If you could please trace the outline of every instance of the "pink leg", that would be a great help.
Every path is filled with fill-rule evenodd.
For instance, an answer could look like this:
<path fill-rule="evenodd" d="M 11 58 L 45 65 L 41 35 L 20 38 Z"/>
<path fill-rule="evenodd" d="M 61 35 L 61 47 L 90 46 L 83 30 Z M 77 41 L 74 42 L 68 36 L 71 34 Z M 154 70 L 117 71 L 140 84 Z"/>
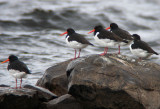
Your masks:
<path fill-rule="evenodd" d="M 75 50 L 75 54 L 74 58 L 71 59 L 74 60 L 76 59 L 76 48 Z"/>
<path fill-rule="evenodd" d="M 102 56 L 105 55 L 105 50 L 104 48 L 104 53 L 99 54 Z"/>
<path fill-rule="evenodd" d="M 139 61 L 143 60 L 141 59 L 143 58 L 139 57 Z"/>
<path fill-rule="evenodd" d="M 16 81 L 16 87 L 15 87 L 17 90 L 17 78 Z"/>
<path fill-rule="evenodd" d="M 108 48 L 107 46 L 105 49 L 105 54 L 107 54 Z"/>
<path fill-rule="evenodd" d="M 119 47 L 119 51 L 118 54 L 120 54 L 120 45 L 117 47 Z"/>
<path fill-rule="evenodd" d="M 21 86 L 22 82 L 22 78 L 21 77 L 20 83 L 20 87 L 18 88 L 23 88 Z"/>
<path fill-rule="evenodd" d="M 77 58 L 81 57 L 80 56 L 81 49 L 79 49 L 79 54 Z"/>
<path fill-rule="evenodd" d="M 104 56 L 106 53 L 107 55 L 108 47 L 105 47 L 104 51 L 105 52 L 99 55 Z"/>

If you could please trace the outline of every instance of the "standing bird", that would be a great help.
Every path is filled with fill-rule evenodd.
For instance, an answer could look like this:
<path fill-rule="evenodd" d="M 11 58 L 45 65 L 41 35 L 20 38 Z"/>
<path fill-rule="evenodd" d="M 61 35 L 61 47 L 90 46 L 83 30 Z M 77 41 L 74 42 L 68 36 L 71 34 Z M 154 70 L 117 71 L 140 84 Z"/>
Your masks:
<path fill-rule="evenodd" d="M 66 37 L 66 42 L 68 46 L 75 49 L 75 55 L 73 59 L 73 60 L 76 59 L 76 49 L 79 49 L 79 54 L 77 58 L 81 57 L 80 56 L 81 49 L 87 47 L 88 45 L 92 45 L 93 47 L 93 44 L 92 44 L 87 40 L 80 34 L 76 33 L 72 28 L 68 28 L 66 32 L 63 33 L 59 36 L 61 36 L 65 34 L 67 34 Z"/>
<path fill-rule="evenodd" d="M 120 43 L 119 42 L 118 48 L 119 46 L 119 50 L 118 54 L 120 54 L 120 46 L 122 46 L 130 44 L 133 39 L 132 40 L 132 35 L 127 31 L 120 28 L 118 26 L 116 23 L 112 23 L 111 22 L 110 27 L 106 28 L 106 30 L 111 29 L 112 32 L 124 40 Z"/>
<path fill-rule="evenodd" d="M 130 51 L 135 55 L 139 57 L 139 60 L 141 60 L 141 58 L 147 58 L 153 54 L 159 55 L 158 54 L 158 53 L 153 50 L 148 44 L 141 40 L 140 36 L 136 34 L 134 34 L 132 35 L 134 40 L 133 42 L 134 43 L 130 45 Z"/>
<path fill-rule="evenodd" d="M 106 30 L 100 25 L 99 26 L 95 26 L 93 30 L 88 33 L 88 34 L 94 32 L 94 38 L 97 43 L 103 47 L 105 47 L 104 51 L 105 52 L 99 55 L 103 55 L 107 54 L 108 48 L 108 47 L 112 47 L 116 46 L 119 42 L 124 41 L 122 39 L 115 34 L 111 32 Z"/>
<path fill-rule="evenodd" d="M 22 78 L 25 78 L 27 74 L 31 74 L 27 67 L 23 62 L 19 61 L 18 57 L 14 56 L 15 55 L 10 55 L 8 59 L 0 63 L 4 63 L 8 61 L 9 61 L 8 67 L 7 68 L 11 75 L 15 78 L 16 78 L 16 87 L 14 88 L 17 88 L 17 79 L 21 79 L 20 83 L 20 87 L 18 88 L 21 88 L 22 80 Z"/>

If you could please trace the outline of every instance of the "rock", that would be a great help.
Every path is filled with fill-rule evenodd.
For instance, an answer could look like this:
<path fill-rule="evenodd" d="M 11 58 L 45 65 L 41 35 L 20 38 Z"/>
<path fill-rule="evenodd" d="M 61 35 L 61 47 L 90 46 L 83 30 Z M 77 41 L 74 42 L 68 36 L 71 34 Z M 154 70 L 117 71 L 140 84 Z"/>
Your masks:
<path fill-rule="evenodd" d="M 45 107 L 42 108 L 44 109 L 83 109 L 83 108 L 79 102 L 77 102 L 77 100 L 72 96 L 68 94 L 67 94 L 60 96 L 60 97 L 50 101 L 46 103 L 45 102 Z"/>
<path fill-rule="evenodd" d="M 50 100 L 57 98 L 57 96 L 48 90 L 44 88 L 36 86 L 29 85 L 25 85 L 24 88 L 18 89 L 14 89 L 10 87 L 0 87 L 0 109 L 37 109 L 41 108 L 42 105 L 40 105 L 44 102 L 48 102 Z"/>
<path fill-rule="evenodd" d="M 45 102 L 46 102 L 53 99 L 57 98 L 57 95 L 54 94 L 47 89 L 37 86 L 27 85 L 25 85 L 24 88 L 32 89 L 37 91 L 38 93 L 38 97 L 40 101 Z"/>
<path fill-rule="evenodd" d="M 159 109 L 160 107 L 160 65 L 147 61 L 142 61 L 140 62 L 134 59 L 128 58 L 130 57 L 114 54 L 108 54 L 105 56 L 93 55 L 80 58 L 70 62 L 68 66 L 66 71 L 68 76 L 69 83 L 68 87 L 69 93 L 85 106 L 87 106 L 84 108 L 93 109 L 148 109 Z"/>
<path fill-rule="evenodd" d="M 67 66 L 70 61 L 70 60 L 63 62 L 51 67 L 46 70 L 45 73 L 41 79 L 39 79 L 36 85 L 42 87 L 49 89 L 49 90 L 59 96 L 68 93 L 67 89 L 68 87 L 68 82 L 66 74 L 66 70 Z"/>
<path fill-rule="evenodd" d="M 39 102 L 38 98 L 37 93 L 35 90 L 22 88 L 23 89 L 13 89 L 9 87 L 0 87 L 0 109 L 38 109 L 39 107 Z"/>

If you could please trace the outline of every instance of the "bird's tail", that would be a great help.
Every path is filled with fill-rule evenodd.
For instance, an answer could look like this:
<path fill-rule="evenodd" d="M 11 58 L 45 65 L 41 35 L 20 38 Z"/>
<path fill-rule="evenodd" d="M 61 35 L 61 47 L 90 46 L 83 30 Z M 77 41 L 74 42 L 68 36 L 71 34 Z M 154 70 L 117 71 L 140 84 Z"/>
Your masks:
<path fill-rule="evenodd" d="M 92 46 L 95 46 L 91 43 L 88 43 Z"/>
<path fill-rule="evenodd" d="M 159 55 L 157 52 L 154 52 L 154 54 Z"/>
<path fill-rule="evenodd" d="M 95 45 L 91 44 L 89 44 L 93 46 Z"/>
<path fill-rule="evenodd" d="M 31 74 L 31 71 L 29 70 L 25 73 L 30 74 Z"/>

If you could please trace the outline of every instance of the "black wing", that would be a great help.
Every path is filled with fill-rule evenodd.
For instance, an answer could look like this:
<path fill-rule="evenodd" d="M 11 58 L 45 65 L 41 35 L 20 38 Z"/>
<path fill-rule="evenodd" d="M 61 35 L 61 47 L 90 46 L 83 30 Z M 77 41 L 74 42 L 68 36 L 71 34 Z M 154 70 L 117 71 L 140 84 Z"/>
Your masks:
<path fill-rule="evenodd" d="M 7 69 L 9 70 L 10 69 L 19 70 L 20 72 L 24 72 L 28 74 L 31 74 L 27 66 L 22 62 L 18 60 L 16 61 L 15 61 L 11 63 L 10 62 Z"/>
<path fill-rule="evenodd" d="M 98 38 L 101 39 L 107 39 L 105 38 L 112 40 L 118 41 L 122 41 L 122 39 L 120 37 L 113 33 L 104 29 L 100 31 L 100 34 L 98 34 Z"/>
<path fill-rule="evenodd" d="M 91 44 L 87 39 L 85 39 L 83 35 L 76 33 L 75 33 L 71 35 L 70 36 L 68 40 L 71 41 L 76 41 L 81 43 L 84 44 L 92 45 L 93 46 L 92 42 Z"/>
<path fill-rule="evenodd" d="M 119 28 L 111 31 L 123 39 L 128 40 L 133 40 L 132 37 L 132 35 L 127 31 Z"/>
<path fill-rule="evenodd" d="M 146 43 L 144 41 L 138 40 L 139 41 L 134 41 L 134 45 L 132 46 L 134 50 L 134 48 L 139 48 L 145 50 L 149 53 L 152 53 L 158 55 L 158 53 L 156 52 Z"/>

